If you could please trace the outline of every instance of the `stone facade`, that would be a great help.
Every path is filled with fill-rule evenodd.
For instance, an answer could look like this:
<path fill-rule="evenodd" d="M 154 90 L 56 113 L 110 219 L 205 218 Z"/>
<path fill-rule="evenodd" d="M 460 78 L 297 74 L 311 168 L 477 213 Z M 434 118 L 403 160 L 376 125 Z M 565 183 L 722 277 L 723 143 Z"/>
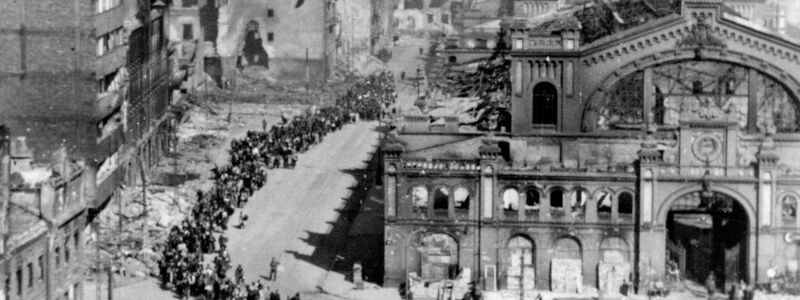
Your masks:
<path fill-rule="evenodd" d="M 408 272 L 418 272 L 425 264 L 424 237 L 444 233 L 458 243 L 457 260 L 445 263 L 452 269 L 469 269 L 486 290 L 516 289 L 526 280 L 525 267 L 532 266 L 535 286 L 521 288 L 567 290 L 580 286 L 568 281 L 579 280 L 585 285 L 612 292 L 626 276 L 639 288 L 664 278 L 671 259 L 697 281 L 714 272 L 722 285 L 740 279 L 753 283 L 766 281 L 766 269 L 784 270 L 799 259 L 797 244 L 783 240 L 799 230 L 796 184 L 800 181 L 796 152 L 800 147 L 800 112 L 797 101 L 800 90 L 800 46 L 775 34 L 747 26 L 723 8 L 721 1 L 687 1 L 680 11 L 587 43 L 581 43 L 581 31 L 567 23 L 550 33 L 532 32 L 527 24 L 518 22 L 510 26 L 512 87 L 511 102 L 512 126 L 510 132 L 491 135 L 434 129 L 408 121 L 396 142 L 383 147 L 386 219 L 385 284 L 400 285 Z M 695 248 L 710 252 L 713 267 L 703 269 L 687 258 L 703 257 Z M 579 278 L 564 276 L 572 267 L 582 270 Z M 679 228 L 694 228 L 696 236 L 680 232 Z M 429 280 L 447 280 L 442 275 Z"/>

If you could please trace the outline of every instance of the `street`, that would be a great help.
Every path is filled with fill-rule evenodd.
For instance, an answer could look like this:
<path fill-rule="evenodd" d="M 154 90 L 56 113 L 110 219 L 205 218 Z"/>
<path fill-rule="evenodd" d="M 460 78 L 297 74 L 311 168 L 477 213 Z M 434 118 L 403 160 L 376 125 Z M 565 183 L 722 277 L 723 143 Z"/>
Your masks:
<path fill-rule="evenodd" d="M 341 265 L 344 261 L 333 262 L 346 250 L 346 237 L 357 211 L 343 211 L 349 199 L 350 204 L 347 209 L 358 209 L 358 197 L 365 198 L 368 191 L 354 191 L 355 188 L 370 189 L 361 185 L 375 178 L 365 178 L 368 162 L 377 149 L 379 134 L 377 122 L 358 122 L 326 136 L 322 142 L 300 155 L 296 169 L 270 169 L 268 183 L 255 193 L 242 211 L 250 217 L 243 229 L 237 229 L 232 226 L 239 221 L 233 217 L 226 233 L 233 268 L 242 264 L 246 282 L 259 280 L 272 290 L 278 290 L 284 298 L 300 292 L 302 299 L 375 299 L 399 299 L 396 290 L 375 290 L 352 293 L 352 280 L 344 270 L 353 267 Z M 387 66 L 395 75 L 398 97 L 397 106 L 406 111 L 413 109 L 416 89 L 408 78 L 414 76 L 418 65 L 423 65 L 418 49 L 427 47 L 426 39 L 403 36 Z M 172 292 L 160 289 L 156 278 L 148 278 L 144 281 L 119 287 L 114 290 L 115 299 L 175 299 Z M 234 118 L 243 124 L 241 128 L 232 128 L 231 136 L 242 137 L 246 130 L 260 130 L 260 121 L 246 117 L 246 109 L 234 108 Z M 267 281 L 270 261 L 274 256 L 280 263 L 277 281 Z M 88 299 L 95 299 L 97 285 L 87 281 L 86 295 Z M 217 163 L 228 155 L 215 155 Z M 399 80 L 402 71 L 406 72 L 406 81 Z M 103 290 L 103 299 L 108 291 Z"/>
<path fill-rule="evenodd" d="M 331 134 L 320 144 L 301 156 L 296 169 L 280 169 L 270 171 L 267 185 L 256 193 L 244 209 L 244 213 L 251 216 L 242 230 L 230 226 L 228 232 L 230 253 L 233 267 L 242 264 L 246 281 L 261 280 L 266 283 L 271 258 L 275 257 L 280 263 L 277 281 L 265 284 L 286 294 L 316 291 L 318 286 L 329 283 L 340 287 L 344 280 L 343 275 L 332 273 L 326 276 L 327 271 L 332 265 L 340 241 L 326 237 L 339 214 L 336 210 L 343 207 L 343 199 L 348 198 L 348 188 L 356 183 L 357 179 L 348 174 L 366 167 L 366 162 L 377 145 L 378 133 L 375 129 L 376 123 L 362 122 L 346 126 L 343 130 Z M 233 217 L 231 225 L 237 221 Z"/>

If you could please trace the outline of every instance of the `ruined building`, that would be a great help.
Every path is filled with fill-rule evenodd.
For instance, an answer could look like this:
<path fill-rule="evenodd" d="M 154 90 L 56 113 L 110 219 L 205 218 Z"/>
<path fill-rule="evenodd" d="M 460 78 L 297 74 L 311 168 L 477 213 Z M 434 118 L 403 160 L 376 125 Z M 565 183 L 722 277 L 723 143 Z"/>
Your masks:
<path fill-rule="evenodd" d="M 688 0 L 671 12 L 644 10 L 633 12 L 643 17 L 608 31 L 599 24 L 613 24 L 614 15 L 595 10 L 548 23 L 515 22 L 509 25 L 511 70 L 511 126 L 508 133 L 485 134 L 459 131 L 458 118 L 446 118 L 443 124 L 429 124 L 427 117 L 406 117 L 395 140 L 383 146 L 385 197 L 385 283 L 391 287 L 414 281 L 428 284 L 408 285 L 422 294 L 448 280 L 476 280 L 487 292 L 502 291 L 514 294 L 535 289 L 579 293 L 586 285 L 614 295 L 626 278 L 642 289 L 655 280 L 664 280 L 669 268 L 680 270 L 687 280 L 702 282 L 713 273 L 720 288 L 745 279 L 749 284 L 766 282 L 768 270 L 782 272 L 798 266 L 800 160 L 800 44 L 743 18 L 718 0 Z"/>
<path fill-rule="evenodd" d="M 61 146 L 66 147 L 68 153 L 85 161 L 87 171 L 96 177 L 96 192 L 91 200 L 91 207 L 97 208 L 107 201 L 123 182 L 133 185 L 140 182 L 141 169 L 147 170 L 168 150 L 176 120 L 171 117 L 170 78 L 171 73 L 165 36 L 165 0 L 136 1 L 132 0 L 64 1 L 20 1 L 2 0 L 0 43 L 0 117 L 11 131 L 12 136 L 28 136 L 28 146 L 35 152 L 34 162 L 44 161 Z"/>
<path fill-rule="evenodd" d="M 235 84 L 235 75 L 237 71 L 250 66 L 260 66 L 256 70 L 280 81 L 304 81 L 307 77 L 313 82 L 324 81 L 332 70 L 335 59 L 337 33 L 336 27 L 341 20 L 334 17 L 336 1 L 332 0 L 320 1 L 260 1 L 253 0 L 235 1 L 216 1 L 207 2 L 202 25 L 215 28 L 216 33 L 215 46 L 220 63 L 223 85 Z M 211 2 L 216 2 L 216 12 L 212 9 Z M 210 18 L 217 14 L 217 19 Z"/>
<path fill-rule="evenodd" d="M 87 233 L 85 229 L 87 217 L 86 210 L 91 196 L 94 178 L 84 171 L 82 164 L 69 158 L 64 148 L 54 153 L 48 163 L 33 163 L 33 155 L 24 137 L 9 140 L 7 128 L 0 126 L 0 213 L 0 230 L 2 237 L 0 244 L 0 281 L 6 283 L 0 290 L 3 299 L 13 300 L 22 299 L 45 299 L 68 300 L 83 299 L 84 265 L 83 257 Z"/>

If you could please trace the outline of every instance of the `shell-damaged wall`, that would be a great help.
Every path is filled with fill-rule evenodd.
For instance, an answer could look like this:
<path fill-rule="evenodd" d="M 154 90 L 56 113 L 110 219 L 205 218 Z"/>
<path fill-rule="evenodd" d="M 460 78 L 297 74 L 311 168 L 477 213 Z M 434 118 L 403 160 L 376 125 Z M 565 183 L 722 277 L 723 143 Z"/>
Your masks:
<path fill-rule="evenodd" d="M 260 36 L 262 45 L 269 58 L 270 74 L 281 80 L 287 77 L 304 77 L 306 53 L 308 51 L 310 73 L 314 79 L 319 74 L 324 74 L 325 44 L 325 1 L 305 1 L 297 8 L 297 1 L 238 0 L 240 1 L 231 1 L 219 8 L 219 31 L 216 42 L 218 54 L 224 58 L 234 58 L 240 55 L 244 45 L 244 40 L 248 25 L 252 21 L 258 22 L 258 32 Z M 273 38 L 270 42 L 270 33 Z"/>

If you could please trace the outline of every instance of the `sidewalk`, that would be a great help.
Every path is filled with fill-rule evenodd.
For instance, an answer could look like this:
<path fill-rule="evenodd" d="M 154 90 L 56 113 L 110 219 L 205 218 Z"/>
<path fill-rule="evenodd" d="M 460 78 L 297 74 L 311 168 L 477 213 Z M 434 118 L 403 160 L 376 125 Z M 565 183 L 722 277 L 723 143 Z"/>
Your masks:
<path fill-rule="evenodd" d="M 135 283 L 116 288 L 113 291 L 113 300 L 172 300 L 177 299 L 171 291 L 163 290 L 160 287 L 156 279 L 148 276 L 145 280 Z M 84 300 L 108 300 L 108 289 L 105 283 L 101 286 L 101 297 L 97 299 L 97 284 L 93 281 L 86 281 L 84 285 Z"/>

